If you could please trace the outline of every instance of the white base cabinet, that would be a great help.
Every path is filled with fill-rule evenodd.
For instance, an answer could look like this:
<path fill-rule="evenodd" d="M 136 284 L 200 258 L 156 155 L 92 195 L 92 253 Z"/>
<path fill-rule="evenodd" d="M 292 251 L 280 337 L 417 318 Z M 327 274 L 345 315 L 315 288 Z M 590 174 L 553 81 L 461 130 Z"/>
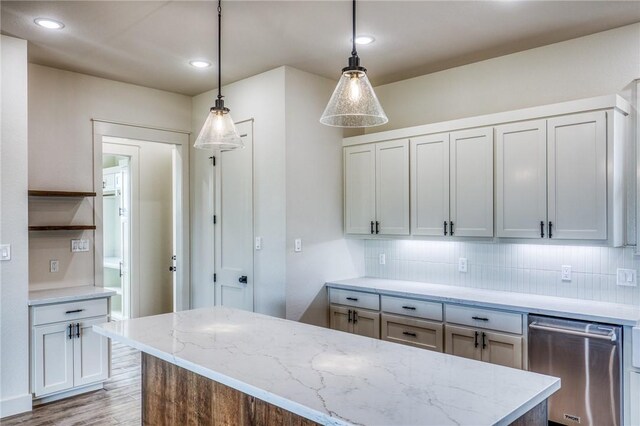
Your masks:
<path fill-rule="evenodd" d="M 92 325 L 108 322 L 108 299 L 103 299 L 64 303 L 31 307 L 31 346 L 32 392 L 35 398 L 45 397 L 100 383 L 109 378 L 109 342 L 107 338 L 92 331 Z"/>

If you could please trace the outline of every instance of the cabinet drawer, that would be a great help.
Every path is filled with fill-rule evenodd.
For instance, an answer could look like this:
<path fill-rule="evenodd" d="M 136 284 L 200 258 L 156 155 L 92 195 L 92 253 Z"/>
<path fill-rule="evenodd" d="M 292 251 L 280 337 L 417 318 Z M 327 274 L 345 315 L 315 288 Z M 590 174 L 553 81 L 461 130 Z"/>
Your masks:
<path fill-rule="evenodd" d="M 348 290 L 330 288 L 329 293 L 330 303 L 364 308 L 374 310 L 380 310 L 380 300 L 379 295 L 371 293 L 366 293 Z"/>
<path fill-rule="evenodd" d="M 382 311 L 392 313 L 439 321 L 442 321 L 442 303 L 389 296 L 381 296 L 381 303 Z"/>
<path fill-rule="evenodd" d="M 382 314 L 382 339 L 385 340 L 417 347 L 442 352 L 443 350 L 443 324 L 439 323 L 416 319 L 385 314 Z"/>
<path fill-rule="evenodd" d="M 453 323 L 494 330 L 518 334 L 522 334 L 522 314 L 464 306 L 447 304 L 445 307 L 445 317 L 447 323 Z"/>
<path fill-rule="evenodd" d="M 101 298 L 99 299 L 85 300 L 56 304 L 32 307 L 33 320 L 32 325 L 45 324 L 91 317 L 108 315 L 107 298 Z"/>

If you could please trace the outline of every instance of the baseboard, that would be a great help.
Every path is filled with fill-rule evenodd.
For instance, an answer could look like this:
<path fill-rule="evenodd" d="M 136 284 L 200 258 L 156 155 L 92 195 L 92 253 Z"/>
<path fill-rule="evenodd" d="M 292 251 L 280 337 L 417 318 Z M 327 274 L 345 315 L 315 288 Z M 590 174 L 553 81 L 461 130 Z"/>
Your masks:
<path fill-rule="evenodd" d="M 30 393 L 4 400 L 0 400 L 0 418 L 11 416 L 32 410 L 32 396 Z"/>

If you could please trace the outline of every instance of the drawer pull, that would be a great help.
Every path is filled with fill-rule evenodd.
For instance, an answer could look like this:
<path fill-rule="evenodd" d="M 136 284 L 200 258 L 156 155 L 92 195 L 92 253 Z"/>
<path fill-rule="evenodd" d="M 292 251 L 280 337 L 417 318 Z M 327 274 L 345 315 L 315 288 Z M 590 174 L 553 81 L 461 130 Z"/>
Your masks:
<path fill-rule="evenodd" d="M 417 334 L 413 332 L 409 332 L 405 331 L 404 330 L 403 335 L 405 335 L 413 337 L 417 337 Z"/>
<path fill-rule="evenodd" d="M 482 321 L 489 321 L 489 319 L 484 317 L 472 316 L 472 319 Z"/>
<path fill-rule="evenodd" d="M 350 297 L 346 297 L 346 299 L 352 301 L 356 301 L 357 303 L 358 299 L 359 298 Z"/>
<path fill-rule="evenodd" d="M 82 312 L 85 310 L 83 309 L 78 309 L 74 310 L 70 310 L 65 312 L 65 314 L 70 314 Z"/>
<path fill-rule="evenodd" d="M 411 310 L 415 311 L 416 309 L 415 307 L 411 306 L 402 306 L 402 308 L 407 310 Z"/>

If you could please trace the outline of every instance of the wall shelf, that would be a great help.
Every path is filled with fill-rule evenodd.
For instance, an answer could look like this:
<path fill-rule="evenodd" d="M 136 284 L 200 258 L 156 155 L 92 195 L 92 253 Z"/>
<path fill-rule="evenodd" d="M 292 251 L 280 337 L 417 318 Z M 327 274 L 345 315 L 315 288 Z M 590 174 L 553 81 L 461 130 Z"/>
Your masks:
<path fill-rule="evenodd" d="M 95 230 L 97 226 L 93 225 L 46 225 L 42 226 L 29 226 L 29 231 L 55 231 L 70 230 L 74 231 L 85 230 Z"/>
<path fill-rule="evenodd" d="M 68 191 L 61 191 L 39 190 L 28 190 L 28 195 L 35 197 L 66 197 L 73 198 L 92 197 L 96 197 L 96 192 L 90 192 Z"/>

